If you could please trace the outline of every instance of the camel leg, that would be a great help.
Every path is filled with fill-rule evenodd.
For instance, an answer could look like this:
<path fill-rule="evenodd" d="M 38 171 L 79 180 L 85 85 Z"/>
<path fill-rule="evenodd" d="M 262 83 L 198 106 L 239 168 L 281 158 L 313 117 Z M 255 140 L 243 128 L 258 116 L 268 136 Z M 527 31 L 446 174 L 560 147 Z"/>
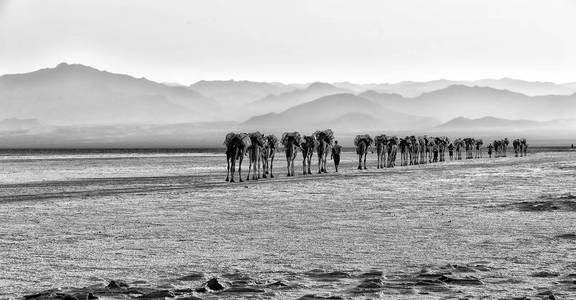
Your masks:
<path fill-rule="evenodd" d="M 364 170 L 366 170 L 367 169 L 366 162 L 367 153 L 365 153 L 364 156 Z"/>
<path fill-rule="evenodd" d="M 307 174 L 312 174 L 311 171 L 311 166 L 312 154 L 308 154 L 310 155 L 307 158 Z"/>
<path fill-rule="evenodd" d="M 231 175 L 230 181 L 231 183 L 235 182 L 234 177 L 236 161 L 236 157 L 231 158 L 233 159 L 231 163 L 231 171 L 230 169 Z"/>
<path fill-rule="evenodd" d="M 318 156 L 318 174 L 321 174 L 322 172 L 322 160 L 320 154 Z"/>
<path fill-rule="evenodd" d="M 272 155 L 270 159 L 270 178 L 274 178 L 273 171 L 273 167 L 274 155 Z"/>
<path fill-rule="evenodd" d="M 307 160 L 306 155 L 303 159 L 303 164 L 302 162 L 303 166 L 303 175 L 306 175 L 307 174 L 306 169 L 306 158 Z"/>
<path fill-rule="evenodd" d="M 258 152 L 259 151 L 255 150 L 254 164 L 253 166 L 254 170 L 253 175 L 253 180 L 256 180 L 260 178 L 260 162 Z"/>
<path fill-rule="evenodd" d="M 230 158 L 228 155 L 227 160 L 227 175 L 226 179 L 227 183 L 229 181 L 230 167 Z"/>
<path fill-rule="evenodd" d="M 258 160 L 257 169 L 257 179 L 260 179 L 261 177 L 261 170 L 263 173 L 263 161 L 262 163 L 260 153 L 258 153 L 257 160 Z"/>
<path fill-rule="evenodd" d="M 242 177 L 241 171 L 241 167 L 243 160 L 244 155 L 242 154 L 239 159 L 238 173 L 239 175 L 239 182 L 243 182 Z"/>
<path fill-rule="evenodd" d="M 252 168 L 252 158 L 250 154 L 249 155 L 249 166 L 248 173 L 246 179 L 248 182 L 250 179 L 250 175 Z"/>

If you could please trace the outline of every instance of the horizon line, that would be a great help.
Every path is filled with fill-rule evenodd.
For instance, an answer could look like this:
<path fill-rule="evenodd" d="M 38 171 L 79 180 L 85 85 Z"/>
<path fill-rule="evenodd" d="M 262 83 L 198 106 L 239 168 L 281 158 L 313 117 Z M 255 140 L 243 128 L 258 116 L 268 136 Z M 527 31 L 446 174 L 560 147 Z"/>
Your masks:
<path fill-rule="evenodd" d="M 237 78 L 219 79 L 209 78 L 196 80 L 192 83 L 186 84 L 180 82 L 166 81 L 156 79 L 113 70 L 107 70 L 94 66 L 76 62 L 61 62 L 53 66 L 47 66 L 38 68 L 34 70 L 22 72 L 0 74 L 0 77 L 15 75 L 23 75 L 33 73 L 38 71 L 56 69 L 60 66 L 68 66 L 77 65 L 97 70 L 103 72 L 107 72 L 113 74 L 125 75 L 137 79 L 144 79 L 165 85 L 179 85 L 185 87 L 201 82 L 221 81 L 236 82 L 251 82 L 272 83 L 276 83 L 288 85 L 308 85 L 316 83 L 324 83 L 333 84 L 346 83 L 359 85 L 384 84 L 392 85 L 404 83 L 425 83 L 437 81 L 442 81 L 471 82 L 486 80 L 510 80 L 534 83 L 549 83 L 561 86 L 564 86 L 570 84 L 576 84 L 576 80 L 567 82 L 561 82 L 542 80 L 529 80 L 516 78 L 507 76 L 489 77 L 481 77 L 474 79 L 453 79 L 441 78 L 425 80 L 415 80 L 407 79 L 396 81 L 351 81 L 347 80 L 327 81 L 320 80 L 299 82 L 292 82 L 275 80 L 241 79 Z"/>

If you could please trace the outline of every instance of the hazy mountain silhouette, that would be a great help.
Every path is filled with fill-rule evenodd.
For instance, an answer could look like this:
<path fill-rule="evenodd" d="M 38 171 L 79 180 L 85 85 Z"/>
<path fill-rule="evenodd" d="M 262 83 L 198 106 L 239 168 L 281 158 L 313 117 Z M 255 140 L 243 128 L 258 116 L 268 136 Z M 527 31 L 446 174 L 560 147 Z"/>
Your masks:
<path fill-rule="evenodd" d="M 540 82 L 526 81 L 509 78 L 504 78 L 500 79 L 484 79 L 466 83 L 464 85 L 471 86 L 488 87 L 502 90 L 506 90 L 530 96 L 562 95 L 570 95 L 574 93 L 574 90 L 563 85 L 550 82 Z"/>
<path fill-rule="evenodd" d="M 42 123 L 36 119 L 26 119 L 11 118 L 5 119 L 0 121 L 0 132 L 6 133 L 7 132 L 25 132 L 36 129 L 44 127 Z"/>
<path fill-rule="evenodd" d="M 344 87 L 351 90 L 362 93 L 371 90 L 381 93 L 387 93 L 398 94 L 407 97 L 417 97 L 423 94 L 447 88 L 453 85 L 462 85 L 472 87 L 488 87 L 502 90 L 506 90 L 531 96 L 556 95 L 568 95 L 572 94 L 576 91 L 576 87 L 569 86 L 550 82 L 538 82 L 526 81 L 508 78 L 503 78 L 499 79 L 485 79 L 473 81 L 467 81 L 445 80 L 445 79 L 421 82 L 406 81 L 390 84 L 368 84 L 338 83 L 334 85 Z"/>
<path fill-rule="evenodd" d="M 404 82 L 392 84 L 316 83 L 299 85 L 277 83 L 241 81 L 201 81 L 189 86 L 160 84 L 143 78 L 139 79 L 126 75 L 110 73 L 81 65 L 60 64 L 55 68 L 44 69 L 29 73 L 0 76 L 0 147 L 37 146 L 153 146 L 204 145 L 219 146 L 226 131 L 259 130 L 279 134 L 285 130 L 303 130 L 310 131 L 321 128 L 334 128 L 342 137 L 354 135 L 350 132 L 380 132 L 403 131 L 413 133 L 438 131 L 448 134 L 454 132 L 458 134 L 489 132 L 495 133 L 524 131 L 523 135 L 572 137 L 576 124 L 576 95 L 569 92 L 576 89 L 576 83 L 557 84 L 544 82 L 529 82 L 505 78 L 496 80 L 460 81 L 440 80 L 425 82 Z M 231 121 L 248 120 L 241 124 Z"/>
<path fill-rule="evenodd" d="M 391 129 L 416 129 L 429 128 L 440 123 L 432 118 L 414 116 L 407 114 L 395 112 L 365 98 L 349 94 L 337 94 L 322 97 L 313 101 L 298 105 L 288 109 L 280 113 L 270 113 L 254 117 L 241 124 L 247 126 L 270 128 L 307 128 L 320 127 L 343 128 L 347 130 L 363 130 L 368 124 L 370 128 Z"/>
<path fill-rule="evenodd" d="M 402 98 L 394 95 L 371 92 L 364 93 L 360 96 L 370 99 L 383 106 L 400 112 L 425 116 L 431 116 L 446 121 L 461 116 L 469 118 L 480 118 L 486 116 L 493 116 L 497 118 L 512 119 L 524 119 L 541 121 L 572 118 L 576 113 L 576 95 L 570 95 L 566 96 L 558 95 L 529 97 L 525 95 L 508 91 L 484 87 L 470 87 L 459 85 L 454 85 L 444 89 L 427 93 L 414 98 Z"/>
<path fill-rule="evenodd" d="M 576 92 L 576 82 L 571 82 L 573 83 L 567 83 L 563 84 L 563 86 L 567 87 L 573 91 Z"/>
<path fill-rule="evenodd" d="M 345 89 L 339 88 L 327 83 L 316 82 L 309 85 L 308 87 L 291 91 L 277 95 L 271 95 L 252 103 L 249 108 L 256 113 L 279 112 L 289 108 L 293 106 L 309 102 L 324 96 L 345 93 L 350 93 L 351 91 Z"/>
<path fill-rule="evenodd" d="M 529 120 L 510 120 L 490 117 L 485 117 L 476 119 L 472 119 L 461 117 L 455 118 L 434 128 L 437 129 L 463 130 L 478 129 L 528 129 L 537 127 L 543 124 L 540 122 Z"/>
<path fill-rule="evenodd" d="M 297 89 L 297 87 L 280 83 L 257 82 L 251 81 L 237 81 L 233 80 L 223 81 L 206 81 L 202 80 L 190 85 L 191 89 L 198 92 L 203 95 L 216 100 L 223 104 L 244 104 L 258 100 L 270 95 L 277 95 Z"/>
<path fill-rule="evenodd" d="M 213 101 L 185 87 L 171 87 L 144 79 L 138 79 L 125 75 L 110 73 L 82 65 L 62 63 L 55 68 L 44 69 L 26 74 L 5 75 L 0 77 L 0 118 L 33 118 L 52 124 L 114 124 L 137 123 L 166 123 L 199 121 L 212 119 L 218 107 Z"/>

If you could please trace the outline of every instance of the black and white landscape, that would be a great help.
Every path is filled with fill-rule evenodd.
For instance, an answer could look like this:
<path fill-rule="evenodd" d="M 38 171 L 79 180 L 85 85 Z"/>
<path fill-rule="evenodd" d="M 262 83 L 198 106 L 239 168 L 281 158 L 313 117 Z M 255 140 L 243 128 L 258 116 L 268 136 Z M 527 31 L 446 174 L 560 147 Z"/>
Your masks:
<path fill-rule="evenodd" d="M 576 17 L 576 3 L 571 0 L 530 1 L 512 0 L 416 0 L 394 1 L 364 0 L 169 0 L 0 0 L 0 300 L 177 299 L 576 299 L 576 93 Z"/>

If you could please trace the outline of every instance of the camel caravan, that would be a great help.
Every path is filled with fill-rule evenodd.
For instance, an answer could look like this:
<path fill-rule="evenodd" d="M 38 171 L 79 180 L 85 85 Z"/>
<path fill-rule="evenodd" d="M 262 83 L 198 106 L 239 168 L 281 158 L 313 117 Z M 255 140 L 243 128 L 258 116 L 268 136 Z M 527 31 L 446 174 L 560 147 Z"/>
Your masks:
<path fill-rule="evenodd" d="M 309 135 L 301 136 L 299 132 L 285 132 L 279 141 L 275 135 L 265 135 L 259 132 L 247 133 L 228 133 L 225 138 L 227 165 L 227 174 L 226 181 L 234 182 L 236 164 L 238 160 L 238 173 L 239 181 L 243 182 L 241 168 L 244 157 L 248 155 L 249 165 L 246 180 L 250 180 L 251 174 L 253 180 L 270 177 L 274 179 L 273 170 L 273 165 L 275 154 L 279 149 L 279 144 L 282 144 L 287 163 L 287 177 L 295 176 L 295 162 L 298 152 L 302 153 L 302 175 L 311 174 L 313 153 L 317 153 L 317 160 L 318 174 L 327 173 L 327 159 L 329 152 L 334 160 L 337 173 L 341 146 L 337 145 L 332 129 L 321 130 Z M 449 160 L 462 160 L 464 151 L 465 159 L 475 159 L 482 158 L 483 140 L 472 138 L 457 138 L 453 140 L 447 137 L 409 136 L 402 138 L 383 134 L 372 137 L 367 134 L 355 136 L 354 143 L 358 157 L 358 170 L 367 169 L 366 160 L 369 152 L 374 153 L 375 147 L 377 158 L 377 169 L 394 168 L 397 160 L 397 153 L 400 152 L 400 166 L 404 166 L 446 162 L 446 152 Z M 500 140 L 496 140 L 487 146 L 487 153 L 490 158 L 506 157 L 509 144 L 508 137 Z M 512 144 L 516 157 L 526 156 L 528 145 L 525 138 L 513 140 Z"/>

